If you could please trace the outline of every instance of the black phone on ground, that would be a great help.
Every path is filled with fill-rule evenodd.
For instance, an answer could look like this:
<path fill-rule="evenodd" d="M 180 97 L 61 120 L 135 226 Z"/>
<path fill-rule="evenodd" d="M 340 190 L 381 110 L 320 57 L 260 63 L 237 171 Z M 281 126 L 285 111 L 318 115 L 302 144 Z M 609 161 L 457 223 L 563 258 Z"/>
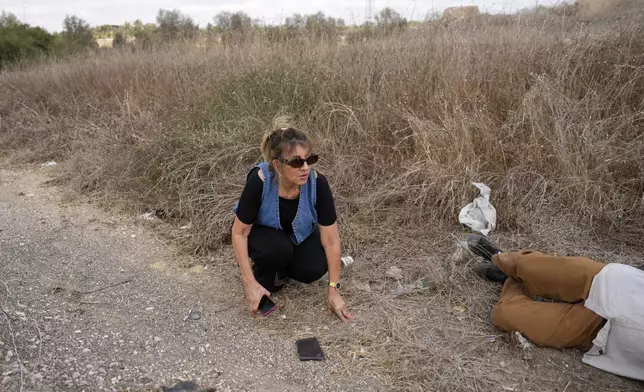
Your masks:
<path fill-rule="evenodd" d="M 298 340 L 297 339 L 296 344 L 298 349 L 299 359 L 302 361 L 311 361 L 309 360 L 321 361 L 325 359 L 324 354 L 316 337 L 304 339 Z"/>

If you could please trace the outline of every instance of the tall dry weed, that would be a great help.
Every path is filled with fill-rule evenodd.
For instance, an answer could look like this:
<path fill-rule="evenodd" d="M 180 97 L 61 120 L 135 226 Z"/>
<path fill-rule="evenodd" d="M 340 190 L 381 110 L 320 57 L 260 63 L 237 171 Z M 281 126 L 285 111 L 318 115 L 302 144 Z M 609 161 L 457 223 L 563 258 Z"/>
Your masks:
<path fill-rule="evenodd" d="M 518 22 L 447 26 L 432 25 L 398 36 L 342 46 L 253 43 L 242 47 L 195 47 L 185 44 L 151 52 L 121 53 L 54 63 L 1 76 L 2 151 L 20 151 L 24 160 L 67 159 L 69 176 L 80 190 L 97 191 L 109 198 L 123 196 L 142 207 L 166 208 L 173 217 L 193 220 L 200 234 L 196 244 L 206 247 L 225 241 L 231 217 L 230 207 L 243 186 L 244 172 L 259 158 L 258 143 L 269 121 L 278 113 L 290 114 L 317 138 L 323 158 L 322 170 L 329 175 L 345 220 L 368 226 L 385 222 L 419 226 L 453 224 L 459 207 L 472 196 L 471 181 L 483 181 L 491 184 L 504 227 L 515 227 L 529 214 L 562 213 L 593 227 L 640 231 L 644 215 L 642 141 L 644 81 L 643 32 L 635 26 L 587 26 L 565 19 L 524 19 Z"/>

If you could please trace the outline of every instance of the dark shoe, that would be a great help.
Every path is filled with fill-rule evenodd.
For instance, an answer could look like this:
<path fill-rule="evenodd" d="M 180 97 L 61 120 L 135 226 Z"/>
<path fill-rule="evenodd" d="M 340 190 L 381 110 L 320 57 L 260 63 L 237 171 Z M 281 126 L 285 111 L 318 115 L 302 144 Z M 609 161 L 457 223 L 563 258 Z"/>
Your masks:
<path fill-rule="evenodd" d="M 276 288 L 276 291 L 283 289 L 285 285 L 289 284 L 290 280 L 286 272 L 278 272 L 276 275 L 274 283 L 274 287 Z"/>
<path fill-rule="evenodd" d="M 486 259 L 486 260 L 491 261 L 493 255 L 498 253 L 502 253 L 502 251 L 494 246 L 485 236 L 478 234 L 470 234 L 467 238 L 467 243 L 470 250 L 475 254 Z"/>
<path fill-rule="evenodd" d="M 634 267 L 638 269 L 639 269 L 643 271 L 644 271 L 644 264 L 640 265 Z"/>
<path fill-rule="evenodd" d="M 271 293 L 276 293 L 280 291 L 284 288 L 285 284 L 288 280 L 288 278 L 283 277 L 281 273 L 276 274 L 271 276 L 269 275 L 267 276 L 263 275 L 259 276 L 257 272 L 257 268 L 255 264 L 253 264 L 252 268 L 254 276 L 257 282 L 261 284 L 265 289 Z"/>
<path fill-rule="evenodd" d="M 494 264 L 485 263 L 477 266 L 472 269 L 477 274 L 491 281 L 502 283 L 509 277 L 504 273 Z"/>

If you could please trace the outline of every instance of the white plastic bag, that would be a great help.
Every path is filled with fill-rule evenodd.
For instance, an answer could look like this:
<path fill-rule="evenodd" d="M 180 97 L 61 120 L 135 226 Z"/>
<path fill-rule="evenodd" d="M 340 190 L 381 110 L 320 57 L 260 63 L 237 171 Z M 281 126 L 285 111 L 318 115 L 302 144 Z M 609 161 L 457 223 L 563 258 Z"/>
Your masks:
<path fill-rule="evenodd" d="M 494 206 L 489 202 L 491 190 L 488 186 L 482 183 L 473 183 L 480 191 L 480 195 L 471 203 L 462 208 L 459 214 L 459 222 L 469 227 L 475 232 L 479 232 L 484 235 L 488 235 L 496 226 L 496 211 Z"/>

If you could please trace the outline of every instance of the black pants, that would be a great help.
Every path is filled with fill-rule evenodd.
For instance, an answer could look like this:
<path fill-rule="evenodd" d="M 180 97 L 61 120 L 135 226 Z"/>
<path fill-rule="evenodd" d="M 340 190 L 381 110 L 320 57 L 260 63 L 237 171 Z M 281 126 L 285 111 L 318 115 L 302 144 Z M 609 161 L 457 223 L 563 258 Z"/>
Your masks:
<path fill-rule="evenodd" d="M 280 288 L 274 285 L 276 276 L 287 277 L 303 283 L 311 283 L 319 279 L 326 273 L 328 269 L 326 255 L 321 243 L 319 228 L 316 227 L 315 231 L 300 244 L 295 246 L 288 234 L 281 230 L 259 225 L 254 225 L 248 238 L 248 248 L 249 256 L 255 264 L 253 268 L 255 278 L 263 287 L 272 292 L 276 291 Z"/>

